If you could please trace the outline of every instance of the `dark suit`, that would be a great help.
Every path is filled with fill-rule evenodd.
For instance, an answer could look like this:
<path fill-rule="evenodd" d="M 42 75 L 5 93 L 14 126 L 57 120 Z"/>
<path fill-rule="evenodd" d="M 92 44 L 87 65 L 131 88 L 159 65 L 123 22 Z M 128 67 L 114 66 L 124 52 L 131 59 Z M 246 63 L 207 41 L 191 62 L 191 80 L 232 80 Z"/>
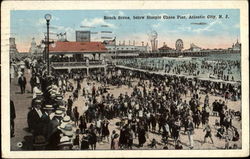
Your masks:
<path fill-rule="evenodd" d="M 14 103 L 11 99 L 10 102 L 10 116 L 11 130 L 11 136 L 14 136 L 14 120 L 16 117 L 15 109 L 14 104 Z"/>
<path fill-rule="evenodd" d="M 49 139 L 51 135 L 57 131 L 57 127 L 61 124 L 60 123 L 56 118 L 53 118 L 53 119 L 49 121 L 48 126 L 48 132 L 47 136 Z"/>
<path fill-rule="evenodd" d="M 42 135 L 43 129 L 43 122 L 42 117 L 40 117 L 35 109 L 32 109 L 28 114 L 27 123 L 28 121 L 28 126 L 30 130 L 33 130 L 33 134 L 34 136 L 38 135 Z"/>
<path fill-rule="evenodd" d="M 33 93 L 33 89 L 35 85 L 35 76 L 32 76 L 30 80 L 31 90 L 32 94 Z"/>
<path fill-rule="evenodd" d="M 26 82 L 26 78 L 24 76 L 20 76 L 22 77 L 19 77 L 18 81 L 19 87 L 20 85 L 21 92 L 22 94 L 25 93 Z"/>
<path fill-rule="evenodd" d="M 57 150 L 58 149 L 58 145 L 60 142 L 60 138 L 61 140 L 60 134 L 62 133 L 61 130 L 60 130 L 56 128 L 55 132 L 49 137 L 48 142 L 47 149 L 50 150 Z"/>

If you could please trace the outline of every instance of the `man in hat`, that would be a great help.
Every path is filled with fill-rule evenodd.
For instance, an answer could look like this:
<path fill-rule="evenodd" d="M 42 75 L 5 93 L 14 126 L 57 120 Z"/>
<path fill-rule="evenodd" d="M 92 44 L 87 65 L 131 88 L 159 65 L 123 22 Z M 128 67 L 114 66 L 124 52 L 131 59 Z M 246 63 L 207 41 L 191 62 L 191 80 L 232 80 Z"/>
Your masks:
<path fill-rule="evenodd" d="M 40 100 L 36 100 L 34 104 L 34 108 L 33 106 L 29 112 L 28 111 L 28 116 L 27 120 L 30 131 L 33 132 L 34 135 L 36 135 L 40 133 L 41 133 L 41 125 L 43 113 L 41 109 L 41 102 Z"/>
<path fill-rule="evenodd" d="M 44 109 L 43 107 L 44 112 L 44 116 L 43 120 L 45 125 L 44 129 L 45 129 L 46 138 L 48 138 L 50 134 L 50 129 L 49 131 L 50 127 L 49 128 L 50 124 L 50 121 L 54 118 L 55 114 L 53 111 L 54 111 L 53 106 L 51 105 L 45 105 Z"/>
<path fill-rule="evenodd" d="M 59 147 L 56 146 L 60 143 L 60 135 L 62 132 L 58 127 L 60 124 L 60 120 L 61 122 L 63 112 L 60 110 L 56 110 L 55 113 L 55 115 L 51 121 L 50 120 L 49 127 L 48 139 L 49 145 L 48 143 L 47 149 L 51 150 L 55 150 Z"/>
<path fill-rule="evenodd" d="M 33 91 L 33 98 L 36 98 L 38 96 L 36 95 L 41 95 L 42 94 L 41 90 L 40 90 L 38 85 L 36 84 L 34 84 L 34 87 L 32 93 Z"/>
<path fill-rule="evenodd" d="M 72 139 L 74 134 L 74 132 L 72 124 L 68 123 L 62 123 L 59 128 L 65 136 L 67 136 Z M 61 126 L 62 125 L 64 126 Z"/>
<path fill-rule="evenodd" d="M 45 105 L 45 107 L 43 109 L 45 113 L 45 115 L 47 115 L 51 121 L 54 117 L 55 115 L 54 109 L 52 105 Z"/>
<path fill-rule="evenodd" d="M 61 110 L 56 110 L 54 116 L 50 121 L 49 126 L 49 132 L 50 130 L 49 136 L 55 132 L 57 128 L 60 124 L 62 119 L 63 111 Z"/>
<path fill-rule="evenodd" d="M 26 81 L 26 76 L 25 78 L 22 72 L 21 77 L 18 78 L 18 83 L 19 85 L 21 90 L 21 94 L 25 93 Z"/>
<path fill-rule="evenodd" d="M 67 104 L 68 103 L 67 111 L 67 115 L 72 116 L 71 114 L 72 110 L 73 102 L 72 96 L 69 96 L 68 100 Z"/>
<path fill-rule="evenodd" d="M 35 85 L 35 75 L 33 74 L 30 80 L 31 92 L 32 93 L 33 93 L 33 89 Z"/>

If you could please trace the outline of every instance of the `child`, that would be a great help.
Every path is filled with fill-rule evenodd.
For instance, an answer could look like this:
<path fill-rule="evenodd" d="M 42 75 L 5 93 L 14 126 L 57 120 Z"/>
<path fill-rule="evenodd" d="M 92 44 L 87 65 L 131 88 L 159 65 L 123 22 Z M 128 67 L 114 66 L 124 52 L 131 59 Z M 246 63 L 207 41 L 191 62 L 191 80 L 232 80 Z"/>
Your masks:
<path fill-rule="evenodd" d="M 211 140 L 213 145 L 213 141 L 211 132 L 211 128 L 209 124 L 208 125 L 208 121 L 207 119 L 205 127 L 203 131 L 206 131 L 206 133 L 204 137 L 204 143 L 206 143 L 206 139 L 208 136 Z"/>

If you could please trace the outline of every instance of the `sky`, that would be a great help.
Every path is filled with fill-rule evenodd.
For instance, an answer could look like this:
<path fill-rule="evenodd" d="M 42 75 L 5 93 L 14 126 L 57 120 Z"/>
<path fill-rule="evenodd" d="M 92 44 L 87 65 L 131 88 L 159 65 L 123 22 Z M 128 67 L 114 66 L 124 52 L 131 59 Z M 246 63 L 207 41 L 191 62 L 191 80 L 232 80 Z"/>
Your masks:
<path fill-rule="evenodd" d="M 153 31 L 157 32 L 158 47 L 162 46 L 164 42 L 170 47 L 175 48 L 175 43 L 177 39 L 182 39 L 184 43 L 184 49 L 189 49 L 191 43 L 203 48 L 227 48 L 232 46 L 238 38 L 240 42 L 240 13 L 238 9 L 223 9 L 217 10 L 211 9 L 207 10 L 189 9 L 181 9 L 177 10 L 171 9 L 166 10 L 26 10 L 17 10 L 11 11 L 10 34 L 11 36 L 16 38 L 16 44 L 19 52 L 28 52 L 33 36 L 38 44 L 44 38 L 44 34 L 46 31 L 46 21 L 43 16 L 47 13 L 52 14 L 52 18 L 50 22 L 50 33 L 67 33 L 67 39 L 70 41 L 75 41 L 75 30 L 89 30 L 98 34 L 91 34 L 91 41 L 104 41 L 100 38 L 104 36 L 112 37 L 116 37 L 117 43 L 125 41 L 126 44 L 135 40 L 137 45 L 142 45 L 142 41 L 150 44 L 151 34 Z M 104 19 L 104 16 L 114 16 L 118 19 L 118 16 L 129 16 L 130 20 L 117 20 Z M 161 16 L 161 19 L 143 19 L 139 20 L 133 19 L 133 16 Z M 201 16 L 201 15 L 206 17 L 202 19 L 189 19 L 189 16 Z M 163 16 L 175 16 L 175 19 L 163 19 Z M 56 40 L 58 36 L 51 34 L 49 38 Z M 177 19 L 178 14 L 180 16 L 186 16 L 186 19 Z M 112 31 L 112 33 L 102 34 L 101 31 Z M 216 15 L 215 19 L 208 17 L 212 17 L 209 15 Z M 80 26 L 88 26 L 92 28 L 83 28 Z M 197 23 L 204 23 L 204 25 L 197 25 Z M 218 18 L 220 14 L 224 18 Z M 109 27 L 102 27 L 102 25 L 106 25 Z M 227 14 L 228 18 L 225 18 Z"/>

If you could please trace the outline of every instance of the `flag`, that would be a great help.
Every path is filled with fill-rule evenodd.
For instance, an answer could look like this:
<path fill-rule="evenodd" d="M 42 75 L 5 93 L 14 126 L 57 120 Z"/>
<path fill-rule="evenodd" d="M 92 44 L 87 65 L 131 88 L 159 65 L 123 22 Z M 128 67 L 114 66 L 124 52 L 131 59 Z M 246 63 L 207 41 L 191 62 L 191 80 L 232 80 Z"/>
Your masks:
<path fill-rule="evenodd" d="M 113 40 L 105 40 L 104 39 L 103 44 L 108 45 L 115 45 L 116 40 L 116 36 Z"/>
<path fill-rule="evenodd" d="M 115 45 L 116 41 L 116 37 L 114 37 L 114 39 L 110 41 L 109 42 L 110 45 Z"/>

